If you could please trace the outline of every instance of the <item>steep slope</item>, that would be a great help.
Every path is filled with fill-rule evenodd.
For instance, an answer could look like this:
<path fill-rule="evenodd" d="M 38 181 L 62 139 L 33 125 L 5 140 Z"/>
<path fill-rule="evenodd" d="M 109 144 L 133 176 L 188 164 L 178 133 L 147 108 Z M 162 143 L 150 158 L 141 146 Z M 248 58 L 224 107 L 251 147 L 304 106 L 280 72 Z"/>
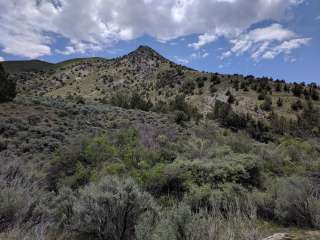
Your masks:
<path fill-rule="evenodd" d="M 283 81 L 266 78 L 256 78 L 252 76 L 232 75 L 224 75 L 216 73 L 201 72 L 176 64 L 165 58 L 148 46 L 140 46 L 139 48 L 125 56 L 114 59 L 92 58 L 70 60 L 55 65 L 42 71 L 21 72 L 11 75 L 17 82 L 19 93 L 25 95 L 43 95 L 51 97 L 74 98 L 82 98 L 88 101 L 110 103 L 111 98 L 118 93 L 125 95 L 136 93 L 145 100 L 157 105 L 165 103 L 169 104 L 179 95 L 184 95 L 187 102 L 197 108 L 200 113 L 206 114 L 211 111 L 217 99 L 225 103 L 230 102 L 237 113 L 249 114 L 258 119 L 268 119 L 271 111 L 288 119 L 296 119 L 296 113 L 302 112 L 302 107 L 308 99 L 314 100 L 314 105 L 319 105 L 318 85 L 312 84 L 307 86 L 303 84 L 288 84 Z"/>

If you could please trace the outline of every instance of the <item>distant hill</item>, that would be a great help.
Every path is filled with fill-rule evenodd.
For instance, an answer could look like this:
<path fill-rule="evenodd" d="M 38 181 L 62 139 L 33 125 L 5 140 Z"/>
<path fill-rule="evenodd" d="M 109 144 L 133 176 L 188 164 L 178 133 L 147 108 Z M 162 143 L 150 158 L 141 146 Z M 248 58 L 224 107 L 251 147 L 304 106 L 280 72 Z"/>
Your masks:
<path fill-rule="evenodd" d="M 37 60 L 31 60 L 29 61 L 6 61 L 2 63 L 6 72 L 11 73 L 30 72 L 41 71 L 45 71 L 49 69 L 54 66 L 54 64 L 43 61 Z"/>

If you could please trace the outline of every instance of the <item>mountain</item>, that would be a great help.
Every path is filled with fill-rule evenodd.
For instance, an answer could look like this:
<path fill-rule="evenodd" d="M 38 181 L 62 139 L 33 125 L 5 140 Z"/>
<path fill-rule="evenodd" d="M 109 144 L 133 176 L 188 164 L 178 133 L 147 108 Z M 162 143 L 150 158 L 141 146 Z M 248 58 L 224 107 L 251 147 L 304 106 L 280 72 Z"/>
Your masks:
<path fill-rule="evenodd" d="M 109 102 L 115 92 L 129 93 L 135 92 L 154 104 L 164 101 L 170 101 L 180 94 L 184 94 L 188 102 L 198 108 L 201 113 L 209 113 L 217 99 L 227 103 L 231 94 L 235 112 L 244 114 L 249 113 L 255 117 L 265 119 L 269 117 L 271 109 L 260 108 L 264 101 L 264 96 L 269 95 L 267 100 L 273 105 L 273 112 L 288 119 L 295 119 L 296 114 L 301 108 L 293 109 L 292 105 L 296 104 L 300 97 L 305 95 L 309 98 L 313 97 L 317 100 L 318 91 L 316 85 L 304 86 L 297 84 L 289 84 L 282 81 L 265 78 L 256 78 L 252 76 L 229 75 L 201 72 L 176 64 L 165 58 L 148 46 L 140 46 L 134 51 L 125 56 L 113 59 L 94 58 L 74 59 L 53 65 L 41 62 L 28 61 L 25 66 L 22 61 L 15 65 L 15 71 L 11 76 L 17 83 L 19 93 L 25 95 L 42 95 L 52 97 L 81 97 L 88 101 L 99 102 Z M 35 62 L 38 67 L 36 71 L 30 71 L 31 67 Z M 290 89 L 296 89 L 301 92 L 294 95 Z M 5 62 L 6 67 L 14 64 Z M 314 101 L 314 105 L 319 105 L 319 101 Z"/>
<path fill-rule="evenodd" d="M 9 75 L 1 73 L 0 94 L 11 88 L 13 93 L 1 100 L 0 109 L 0 239 L 148 239 L 178 239 L 183 238 L 204 240 L 213 239 L 226 239 L 226 232 L 235 239 L 258 239 L 279 232 L 269 239 L 319 239 L 320 199 L 319 195 L 320 177 L 320 108 L 319 88 L 316 84 L 288 83 L 278 80 L 248 76 L 201 72 L 174 63 L 147 46 L 143 46 L 124 56 L 113 59 L 94 58 L 74 59 L 55 64 L 49 64 L 36 61 L 3 63 Z"/>
<path fill-rule="evenodd" d="M 11 74 L 23 72 L 34 72 L 45 71 L 49 69 L 54 66 L 54 64 L 43 61 L 37 60 L 32 60 L 28 61 L 7 61 L 3 62 L 3 66 L 7 72 Z"/>

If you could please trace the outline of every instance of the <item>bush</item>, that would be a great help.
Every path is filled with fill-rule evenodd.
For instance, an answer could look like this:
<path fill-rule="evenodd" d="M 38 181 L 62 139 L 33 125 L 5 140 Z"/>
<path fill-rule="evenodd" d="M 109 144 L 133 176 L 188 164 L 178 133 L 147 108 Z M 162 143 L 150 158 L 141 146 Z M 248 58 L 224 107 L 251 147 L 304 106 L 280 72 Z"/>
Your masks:
<path fill-rule="evenodd" d="M 185 193 L 191 193 L 196 187 L 205 187 L 208 183 L 212 189 L 228 182 L 236 183 L 245 187 L 256 187 L 260 186 L 260 169 L 253 155 L 245 154 L 232 154 L 224 157 L 222 162 L 220 159 L 214 159 L 209 162 L 196 160 L 192 161 L 176 161 L 170 164 L 159 164 L 150 169 L 140 172 L 140 176 L 136 176 L 140 181 L 146 190 L 157 196 L 169 195 L 181 200 Z"/>
<path fill-rule="evenodd" d="M 114 94 L 111 97 L 110 103 L 115 106 L 121 107 L 127 109 L 131 108 L 130 107 L 130 97 L 129 95 L 122 92 L 118 92 Z"/>
<path fill-rule="evenodd" d="M 74 101 L 78 104 L 85 104 L 85 100 L 82 96 L 78 95 L 77 94 L 74 98 Z"/>
<path fill-rule="evenodd" d="M 294 83 L 292 88 L 291 90 L 294 96 L 299 97 L 303 94 L 304 88 L 305 87 L 301 84 Z"/>
<path fill-rule="evenodd" d="M 228 97 L 227 103 L 228 102 L 229 104 L 233 104 L 236 100 L 235 98 L 231 93 Z"/>
<path fill-rule="evenodd" d="M 3 68 L 2 64 L 0 64 L 0 103 L 2 102 L 11 101 L 16 95 L 16 83 L 13 81 L 8 79 L 8 77 L 5 72 Z"/>
<path fill-rule="evenodd" d="M 198 77 L 196 80 L 198 88 L 203 88 L 205 84 L 205 83 L 207 80 L 207 78 L 205 77 Z"/>
<path fill-rule="evenodd" d="M 149 100 L 145 100 L 140 94 L 136 93 L 131 94 L 124 92 L 117 92 L 111 96 L 111 98 L 110 102 L 112 105 L 127 109 L 137 109 L 145 111 L 149 111 L 153 106 L 153 105 Z M 106 100 L 103 100 L 103 102 L 106 102 Z"/>
<path fill-rule="evenodd" d="M 271 111 L 272 109 L 272 100 L 270 96 L 266 96 L 264 99 L 264 101 L 261 105 L 261 109 L 265 111 Z"/>
<path fill-rule="evenodd" d="M 297 111 L 301 110 L 302 108 L 303 110 L 303 105 L 301 101 L 302 100 L 298 100 L 293 103 L 291 105 L 292 110 Z"/>
<path fill-rule="evenodd" d="M 45 193 L 41 196 L 40 191 L 37 191 L 37 187 L 33 186 L 30 182 L 26 181 L 19 181 L 18 179 L 12 180 L 9 184 L 7 179 L 0 179 L 0 232 L 11 230 L 15 228 L 19 228 L 21 229 L 37 223 L 40 217 L 37 207 L 40 201 L 40 196 L 43 198 L 45 199 Z"/>
<path fill-rule="evenodd" d="M 49 202 L 49 205 L 47 209 L 47 216 L 49 216 L 49 220 L 51 223 L 51 231 L 54 232 L 66 234 L 70 233 L 73 222 L 74 210 L 74 205 L 77 200 L 78 200 L 78 196 L 69 188 L 64 187 L 59 190 L 59 191 L 57 195 Z"/>
<path fill-rule="evenodd" d="M 151 214 L 155 217 L 158 213 L 158 209 L 150 195 L 139 190 L 132 180 L 123 180 L 112 177 L 107 177 L 96 183 L 92 183 L 81 190 L 76 198 L 70 198 L 71 193 L 65 192 L 56 198 L 56 203 L 52 209 L 54 224 L 61 227 L 62 230 L 69 233 L 78 239 L 91 239 L 106 240 L 104 239 L 116 240 L 120 239 L 125 240 L 131 240 L 135 235 L 135 227 L 142 217 L 147 213 Z"/>
<path fill-rule="evenodd" d="M 220 83 L 221 81 L 218 75 L 214 74 L 211 74 L 210 81 L 214 84 L 212 85 L 216 85 Z"/>
<path fill-rule="evenodd" d="M 310 92 L 311 90 L 311 97 L 314 101 L 318 101 L 320 98 L 318 90 L 315 88 L 311 88 Z"/>
<path fill-rule="evenodd" d="M 300 177 L 291 177 L 289 178 L 279 179 L 270 187 L 268 191 L 258 198 L 257 204 L 258 206 L 258 213 L 263 217 L 276 220 L 286 226 L 294 225 L 304 227 L 320 228 L 320 199 L 317 191 L 313 183 L 308 179 Z"/>
<path fill-rule="evenodd" d="M 277 101 L 277 105 L 278 107 L 282 107 L 283 106 L 283 102 L 282 98 L 279 97 Z"/>
<path fill-rule="evenodd" d="M 258 94 L 258 100 L 264 100 L 266 96 L 265 92 L 262 92 Z"/>
<path fill-rule="evenodd" d="M 230 104 L 222 102 L 223 101 L 216 100 L 212 116 L 214 119 L 218 120 L 220 124 L 221 124 L 225 127 L 230 128 L 234 130 L 244 129 L 246 126 L 246 118 L 242 115 L 234 112 Z"/>
<path fill-rule="evenodd" d="M 214 84 L 211 84 L 209 88 L 209 90 L 212 95 L 218 91 Z"/>
<path fill-rule="evenodd" d="M 177 111 L 173 112 L 175 113 L 174 117 L 176 118 L 174 119 L 177 124 L 183 124 L 183 122 L 191 120 L 190 119 L 190 118 L 185 112 L 181 111 Z"/>
<path fill-rule="evenodd" d="M 164 146 L 159 150 L 145 148 L 140 141 L 138 132 L 134 128 L 117 132 L 113 134 L 97 136 L 90 138 L 79 138 L 73 143 L 60 149 L 51 163 L 49 168 L 47 177 L 49 190 L 56 190 L 61 186 L 66 186 L 75 189 L 85 185 L 91 180 L 98 179 L 109 174 L 128 174 L 136 169 L 153 167 L 156 163 L 171 161 L 176 157 L 171 152 Z"/>
<path fill-rule="evenodd" d="M 150 229 L 152 234 L 148 233 L 148 238 L 145 239 L 146 234 L 142 235 L 144 238 L 138 236 L 137 240 L 168 240 L 166 239 L 175 240 L 223 240 L 227 239 L 248 240 L 258 240 L 261 236 L 257 228 L 255 219 L 245 216 L 238 212 L 231 213 L 226 217 L 218 210 L 212 213 L 205 212 L 193 213 L 188 205 L 181 203 L 161 216 L 160 220 L 156 226 Z"/>
<path fill-rule="evenodd" d="M 182 92 L 187 95 L 192 95 L 195 88 L 196 87 L 195 82 L 196 81 L 191 80 L 188 80 L 184 81 L 182 86 L 181 89 Z"/>
<path fill-rule="evenodd" d="M 180 124 L 184 121 L 189 121 L 191 118 L 195 120 L 195 121 L 199 121 L 202 116 L 198 111 L 199 110 L 188 103 L 187 103 L 184 95 L 177 95 L 174 99 L 174 100 L 170 102 L 170 109 L 175 112 L 175 119 L 176 123 Z"/>

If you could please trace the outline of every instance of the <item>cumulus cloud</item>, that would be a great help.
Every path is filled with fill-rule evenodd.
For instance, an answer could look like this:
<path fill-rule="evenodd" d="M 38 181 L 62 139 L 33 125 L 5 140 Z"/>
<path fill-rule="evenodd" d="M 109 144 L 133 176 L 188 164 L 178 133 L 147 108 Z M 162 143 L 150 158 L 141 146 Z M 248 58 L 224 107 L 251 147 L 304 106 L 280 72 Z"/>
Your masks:
<path fill-rule="evenodd" d="M 242 32 L 255 23 L 267 19 L 281 19 L 289 7 L 299 4 L 302 0 L 200 0 L 116 0 L 89 0 L 16 0 L 12 1 L 0 0 L 0 45 L 6 53 L 24 56 L 33 58 L 54 53 L 52 47 L 57 35 L 66 38 L 70 43 L 59 51 L 64 54 L 71 54 L 76 52 L 89 51 L 107 47 L 120 40 L 131 40 L 146 34 L 151 36 L 161 41 L 166 41 L 191 34 L 200 34 L 198 42 L 190 45 L 197 49 L 221 36 L 231 37 Z"/>
<path fill-rule="evenodd" d="M 192 43 L 188 45 L 188 46 L 193 48 L 197 50 L 206 45 L 210 43 L 215 41 L 217 38 L 218 37 L 214 34 L 210 34 L 206 33 L 204 34 L 199 36 L 198 38 L 198 42 Z"/>
<path fill-rule="evenodd" d="M 93 51 L 91 52 L 103 50 L 101 46 L 97 44 L 93 44 L 89 43 L 85 44 L 81 42 L 79 42 L 72 40 L 71 43 L 71 45 L 66 46 L 64 50 L 56 50 L 57 53 L 64 55 L 69 55 L 73 54 L 78 53 L 84 54 L 91 51 Z"/>
<path fill-rule="evenodd" d="M 299 39 L 294 39 L 287 41 L 284 42 L 270 50 L 265 52 L 262 57 L 266 59 L 272 59 L 276 57 L 278 55 L 282 53 L 286 54 L 290 54 L 292 51 L 292 50 L 300 47 L 303 45 L 304 45 L 308 44 L 311 39 L 312 38 L 297 38 Z"/>
<path fill-rule="evenodd" d="M 258 28 L 245 33 L 239 35 L 236 39 L 229 40 L 232 45 L 231 49 L 223 53 L 221 59 L 229 57 L 233 55 L 239 56 L 245 53 L 249 53 L 252 59 L 256 61 L 263 59 L 272 59 L 281 54 L 290 55 L 293 49 L 295 49 L 307 44 L 311 39 L 309 38 L 301 38 L 297 37 L 295 33 L 285 28 L 279 24 L 273 24 L 270 26 L 262 28 Z"/>
<path fill-rule="evenodd" d="M 0 62 L 6 61 L 5 60 L 4 58 L 0 56 Z"/>

